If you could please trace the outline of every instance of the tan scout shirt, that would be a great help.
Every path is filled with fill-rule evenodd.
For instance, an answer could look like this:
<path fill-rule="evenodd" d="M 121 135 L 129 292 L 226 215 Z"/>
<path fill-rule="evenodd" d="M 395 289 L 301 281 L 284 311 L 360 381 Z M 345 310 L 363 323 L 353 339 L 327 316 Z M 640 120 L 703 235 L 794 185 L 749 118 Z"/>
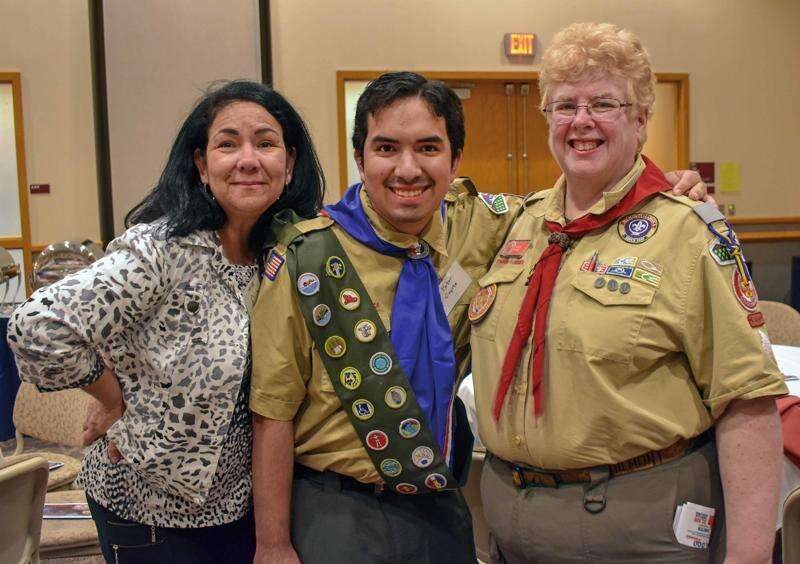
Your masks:
<path fill-rule="evenodd" d="M 551 299 L 546 341 L 543 415 L 534 422 L 532 393 L 529 388 L 531 351 L 529 339 L 498 422 L 493 419 L 492 407 L 500 373 L 526 289 L 526 280 L 547 243 L 546 219 L 564 224 L 564 177 L 553 189 L 532 195 L 509 233 L 508 240 L 531 240 L 521 262 L 503 258 L 503 249 L 479 285 L 497 284 L 497 296 L 489 312 L 472 330 L 473 368 L 480 437 L 489 451 L 506 460 L 546 469 L 569 469 L 619 462 L 651 450 L 663 449 L 681 438 L 691 438 L 711 427 L 730 401 L 788 393 L 772 356 L 764 328 L 753 329 L 748 322 L 748 311 L 737 301 L 732 282 L 735 265 L 718 265 L 709 249 L 716 238 L 693 211 L 689 200 L 662 192 L 631 212 L 652 214 L 659 222 L 645 242 L 625 242 L 617 229 L 621 219 L 580 239 L 565 253 Z M 662 271 L 660 281 L 647 276 L 654 283 L 580 270 L 597 250 L 599 267 L 621 260 Z M 589 211 L 599 215 L 617 203 L 635 183 L 644 167 L 640 157 L 633 170 Z M 630 291 L 624 295 L 618 288 L 625 281 Z M 612 292 L 608 283 L 613 280 L 618 287 Z"/>
<path fill-rule="evenodd" d="M 288 269 L 284 265 L 273 282 L 264 279 L 252 321 L 253 347 L 253 365 L 250 404 L 252 410 L 268 418 L 279 420 L 294 420 L 296 462 L 319 471 L 328 469 L 364 482 L 378 482 L 380 478 L 341 405 L 298 306 L 294 280 L 290 279 Z M 477 288 L 477 280 L 485 274 L 522 202 L 519 198 L 508 197 L 509 212 L 501 215 L 494 214 L 479 199 L 466 194 L 456 195 L 452 190 L 446 197 L 446 224 L 438 211 L 421 236 L 432 248 L 431 257 L 441 279 L 457 263 L 470 275 L 471 283 L 448 315 L 453 334 L 457 363 L 461 374 L 468 359 L 469 333 L 466 312 L 470 300 Z M 329 228 L 333 230 L 349 257 L 370 296 L 386 329 L 390 331 L 393 300 L 403 261 L 399 258 L 380 254 L 354 240 L 334 223 Z M 407 248 L 419 242 L 417 237 L 397 232 L 376 213 L 362 189 L 361 196 L 368 219 L 380 237 L 393 245 Z M 319 218 L 311 221 L 333 223 L 329 220 Z"/>

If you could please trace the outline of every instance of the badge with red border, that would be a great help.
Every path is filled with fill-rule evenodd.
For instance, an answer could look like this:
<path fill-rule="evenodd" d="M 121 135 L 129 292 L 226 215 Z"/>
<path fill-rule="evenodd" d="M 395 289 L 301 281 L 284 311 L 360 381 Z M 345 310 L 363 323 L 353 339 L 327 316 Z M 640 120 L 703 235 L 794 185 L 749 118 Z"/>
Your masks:
<path fill-rule="evenodd" d="M 408 483 L 400 483 L 395 486 L 395 490 L 399 493 L 404 494 L 413 494 L 417 493 L 418 489 L 415 485 Z"/>
<path fill-rule="evenodd" d="M 497 292 L 497 287 L 495 283 L 491 285 L 481 288 L 472 299 L 468 311 L 468 318 L 470 322 L 474 324 L 480 322 L 490 309 L 494 302 Z"/>
<path fill-rule="evenodd" d="M 735 295 L 738 301 L 743 308 L 749 312 L 756 313 L 758 308 L 758 298 L 755 286 L 751 278 L 743 279 L 738 268 L 733 269 L 732 283 Z"/>

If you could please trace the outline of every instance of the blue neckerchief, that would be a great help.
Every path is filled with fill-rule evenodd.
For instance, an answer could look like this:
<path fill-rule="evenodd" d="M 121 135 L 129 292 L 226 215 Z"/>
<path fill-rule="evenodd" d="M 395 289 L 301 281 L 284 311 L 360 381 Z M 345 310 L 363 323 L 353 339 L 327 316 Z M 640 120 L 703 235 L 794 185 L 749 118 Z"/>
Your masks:
<path fill-rule="evenodd" d="M 350 187 L 342 199 L 336 204 L 325 207 L 325 212 L 351 236 L 361 243 L 382 254 L 402 256 L 405 260 L 400 275 L 392 307 L 390 337 L 396 354 L 414 392 L 421 408 L 441 449 L 448 449 L 447 435 L 450 430 L 450 409 L 456 372 L 451 329 L 441 300 L 438 277 L 430 256 L 414 260 L 406 258 L 406 250 L 391 244 L 379 238 L 364 212 L 360 197 L 361 183 Z"/>

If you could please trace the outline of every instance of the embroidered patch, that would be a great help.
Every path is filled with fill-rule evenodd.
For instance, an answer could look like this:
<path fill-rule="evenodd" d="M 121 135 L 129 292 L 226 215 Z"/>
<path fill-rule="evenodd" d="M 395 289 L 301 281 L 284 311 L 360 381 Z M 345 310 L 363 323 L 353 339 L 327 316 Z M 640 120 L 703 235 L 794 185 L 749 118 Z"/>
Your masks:
<path fill-rule="evenodd" d="M 759 312 L 752 313 L 747 316 L 748 324 L 753 328 L 757 328 L 763 326 L 765 322 L 763 314 L 759 310 Z"/>
<path fill-rule="evenodd" d="M 337 279 L 341 279 L 345 274 L 346 270 L 344 262 L 340 257 L 336 256 L 332 256 L 327 259 L 325 268 L 327 275 Z"/>
<path fill-rule="evenodd" d="M 362 378 L 359 370 L 353 367 L 344 367 L 340 373 L 340 382 L 342 386 L 351 391 L 357 389 L 361 384 Z"/>
<path fill-rule="evenodd" d="M 265 267 L 265 276 L 271 281 L 275 280 L 280 269 L 285 262 L 285 258 L 274 250 L 272 250 L 267 260 Z"/>
<path fill-rule="evenodd" d="M 383 352 L 373 354 L 370 360 L 370 369 L 377 375 L 385 375 L 391 370 L 392 364 L 391 356 Z"/>
<path fill-rule="evenodd" d="M 354 331 L 356 339 L 364 343 L 373 341 L 377 333 L 376 325 L 372 321 L 364 319 L 357 322 Z"/>
<path fill-rule="evenodd" d="M 428 468 L 434 461 L 434 452 L 430 447 L 424 446 L 418 446 L 413 451 L 411 457 L 414 465 L 420 468 Z"/>
<path fill-rule="evenodd" d="M 509 210 L 505 195 L 499 194 L 479 193 L 479 197 L 490 210 L 497 215 L 501 215 L 507 213 Z"/>
<path fill-rule="evenodd" d="M 340 336 L 336 335 L 327 338 L 324 344 L 324 349 L 327 355 L 333 358 L 341 358 L 345 353 L 347 348 L 345 339 Z"/>
<path fill-rule="evenodd" d="M 319 304 L 313 308 L 312 313 L 312 317 L 314 324 L 320 327 L 324 327 L 330 322 L 332 315 L 331 309 L 328 305 L 324 304 Z"/>
<path fill-rule="evenodd" d="M 428 475 L 425 481 L 425 485 L 432 490 L 440 490 L 446 487 L 447 481 L 444 475 L 437 473 L 433 473 Z"/>
<path fill-rule="evenodd" d="M 633 267 L 637 265 L 638 257 L 621 257 L 616 259 L 612 262 L 612 266 L 616 265 L 623 266 L 629 266 Z"/>
<path fill-rule="evenodd" d="M 404 438 L 408 439 L 416 437 L 419 433 L 421 429 L 421 424 L 418 419 L 413 418 L 403 419 L 399 425 L 399 434 Z"/>
<path fill-rule="evenodd" d="M 635 268 L 633 274 L 632 278 L 650 285 L 656 287 L 660 286 L 661 277 L 657 275 L 647 271 L 639 268 Z"/>
<path fill-rule="evenodd" d="M 393 409 L 399 409 L 406 403 L 407 393 L 403 387 L 399 386 L 392 386 L 385 392 L 384 399 L 387 406 Z"/>
<path fill-rule="evenodd" d="M 638 267 L 653 273 L 660 276 L 663 274 L 663 268 L 661 265 L 645 259 L 640 259 L 638 262 Z"/>
<path fill-rule="evenodd" d="M 632 278 L 634 271 L 634 267 L 628 266 L 612 265 L 606 269 L 605 274 L 627 278 Z"/>
<path fill-rule="evenodd" d="M 754 283 L 749 279 L 743 279 L 738 268 L 733 270 L 732 283 L 735 295 L 737 299 L 744 309 L 750 312 L 755 313 L 758 307 L 758 298 Z"/>
<path fill-rule="evenodd" d="M 712 240 L 709 246 L 709 251 L 712 257 L 718 264 L 723 266 L 728 265 L 735 264 L 735 257 L 729 248 L 719 240 Z"/>
<path fill-rule="evenodd" d="M 377 430 L 372 430 L 367 434 L 365 443 L 366 442 L 368 446 L 371 450 L 379 451 L 383 450 L 388 446 L 389 442 L 388 436 L 383 431 Z"/>
<path fill-rule="evenodd" d="M 481 288 L 472 299 L 468 311 L 468 318 L 471 323 L 477 323 L 482 320 L 493 304 L 496 297 L 497 290 L 496 283 L 491 285 Z"/>
<path fill-rule="evenodd" d="M 656 233 L 659 223 L 657 218 L 651 214 L 641 213 L 635 213 L 622 217 L 618 224 L 618 232 L 620 237 L 625 241 L 632 244 L 639 244 L 644 242 L 650 238 Z"/>
<path fill-rule="evenodd" d="M 400 483 L 395 486 L 395 491 L 402 494 L 413 494 L 417 493 L 418 489 L 415 485 L 408 483 Z"/>
<path fill-rule="evenodd" d="M 610 267 L 609 265 L 600 263 L 595 261 L 593 266 L 592 261 L 588 260 L 582 262 L 580 269 L 581 271 L 590 272 L 594 272 L 600 274 L 605 274 Z"/>
<path fill-rule="evenodd" d="M 374 406 L 369 400 L 363 399 L 358 399 L 352 403 L 352 410 L 355 417 L 361 421 L 365 421 L 371 419 L 375 412 Z"/>
<path fill-rule="evenodd" d="M 399 475 L 402 471 L 402 464 L 396 459 L 391 458 L 381 461 L 380 466 L 381 472 L 385 475 L 391 477 L 395 477 Z"/>
<path fill-rule="evenodd" d="M 508 258 L 521 258 L 530 245 L 530 240 L 511 240 L 506 242 L 499 253 L 501 257 Z"/>
<path fill-rule="evenodd" d="M 319 278 L 314 273 L 302 273 L 297 280 L 297 286 L 299 293 L 305 296 L 311 296 L 319 292 L 320 286 Z"/>
<path fill-rule="evenodd" d="M 356 290 L 348 288 L 341 290 L 339 297 L 340 304 L 344 309 L 352 311 L 358 308 L 360 304 L 360 296 Z"/>

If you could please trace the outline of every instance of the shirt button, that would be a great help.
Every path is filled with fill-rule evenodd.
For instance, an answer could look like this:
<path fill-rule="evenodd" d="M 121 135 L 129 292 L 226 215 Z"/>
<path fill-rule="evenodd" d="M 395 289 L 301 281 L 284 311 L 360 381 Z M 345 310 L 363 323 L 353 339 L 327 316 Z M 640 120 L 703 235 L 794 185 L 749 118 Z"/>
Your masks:
<path fill-rule="evenodd" d="M 522 446 L 523 442 L 523 438 L 519 435 L 515 435 L 514 440 L 515 445 L 519 447 L 520 446 Z"/>

